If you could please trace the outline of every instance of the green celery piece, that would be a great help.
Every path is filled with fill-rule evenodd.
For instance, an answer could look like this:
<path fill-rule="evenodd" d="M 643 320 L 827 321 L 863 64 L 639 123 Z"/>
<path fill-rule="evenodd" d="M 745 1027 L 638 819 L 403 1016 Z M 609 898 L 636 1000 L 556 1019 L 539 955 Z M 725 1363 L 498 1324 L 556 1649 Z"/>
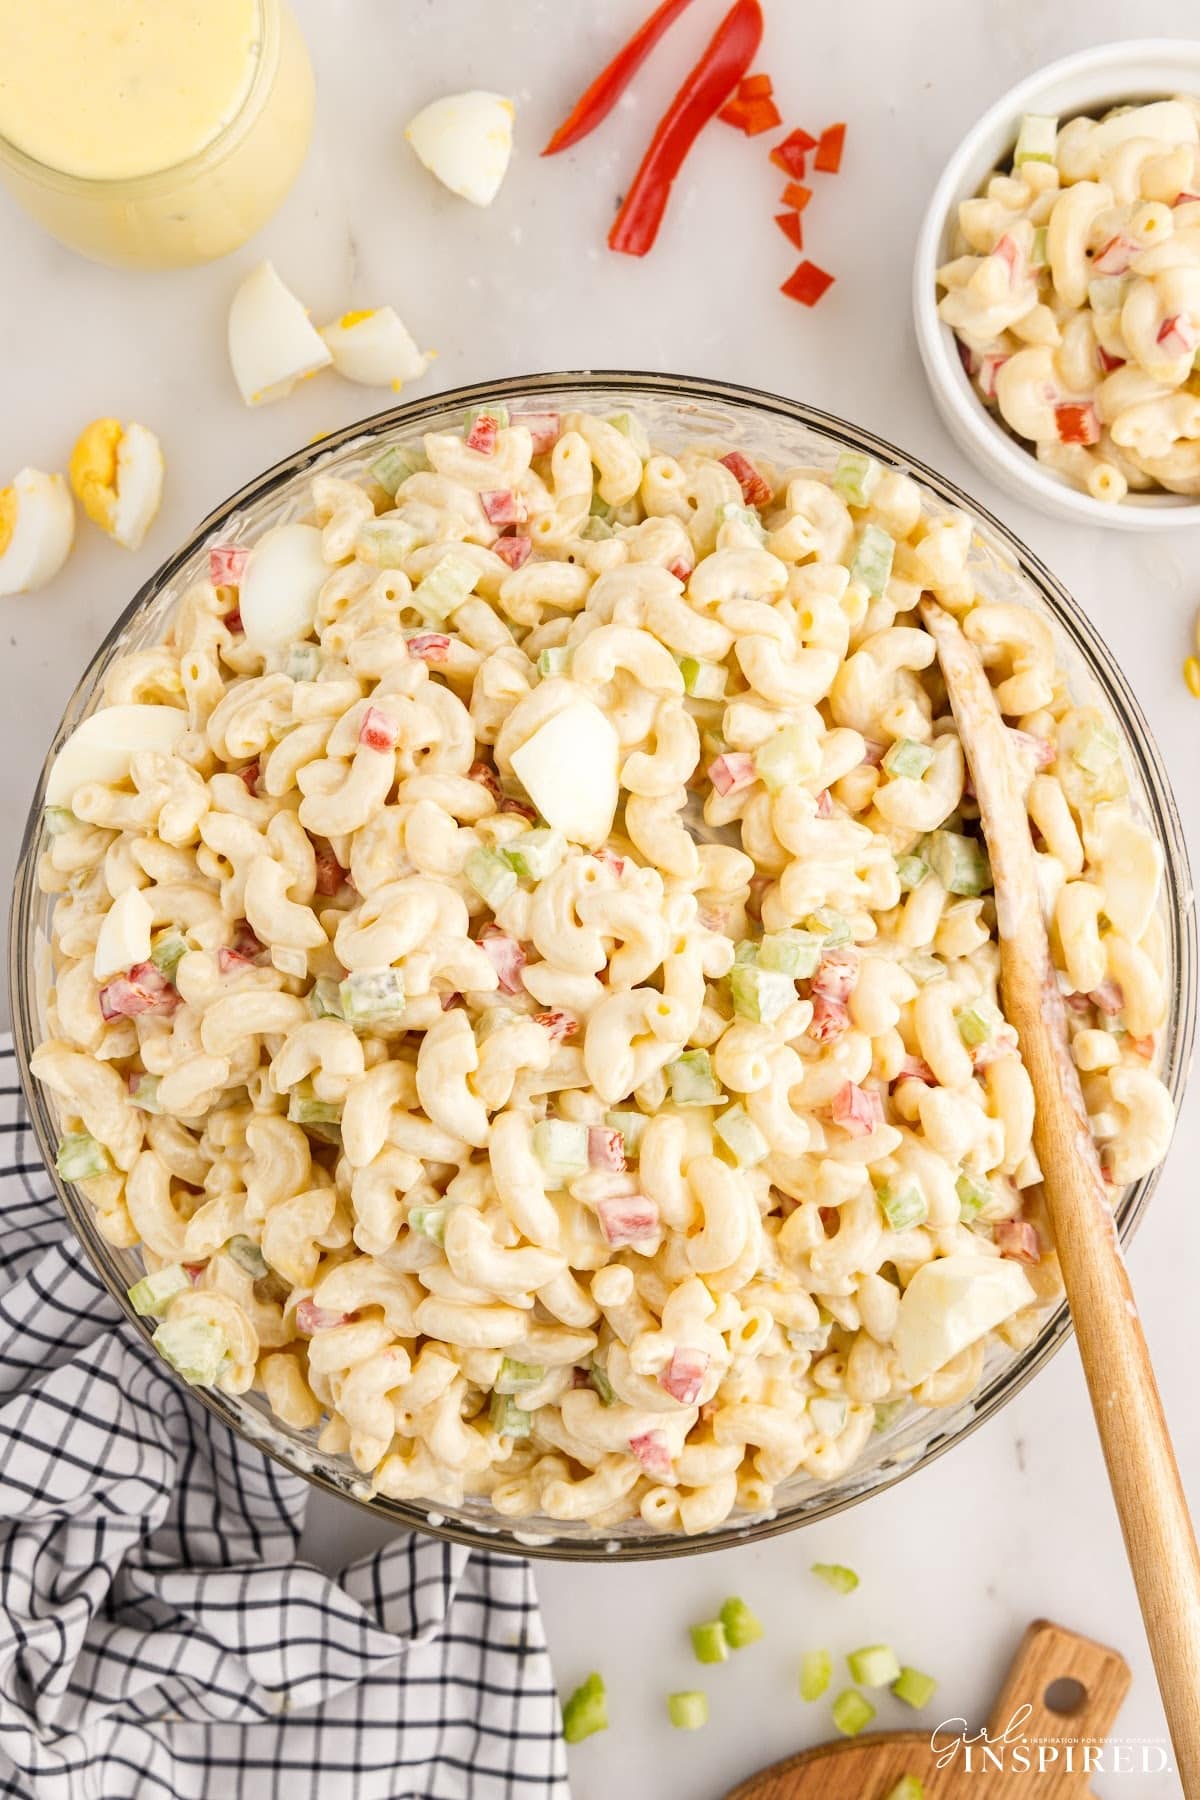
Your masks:
<path fill-rule="evenodd" d="M 563 1706 L 563 1736 L 567 1743 L 578 1743 L 597 1732 L 608 1728 L 608 1721 L 605 1684 L 598 1673 L 593 1672 L 581 1686 L 575 1690 Z"/>
<path fill-rule="evenodd" d="M 804 1653 L 801 1660 L 800 1681 L 800 1697 L 807 1702 L 813 1702 L 822 1697 L 829 1687 L 832 1675 L 832 1659 L 828 1650 L 823 1649 Z"/>
<path fill-rule="evenodd" d="M 672 1099 L 677 1106 L 705 1105 L 716 1105 L 723 1097 L 712 1071 L 710 1053 L 702 1048 L 685 1052 L 666 1066 L 665 1072 L 670 1085 Z"/>
<path fill-rule="evenodd" d="M 1057 116 L 1028 113 L 1022 117 L 1012 165 L 1015 169 L 1028 160 L 1054 163 L 1058 122 Z"/>
<path fill-rule="evenodd" d="M 320 1101 L 311 1093 L 311 1083 L 305 1082 L 290 1091 L 287 1118 L 306 1128 L 321 1141 L 337 1145 L 341 1143 L 341 1108 L 337 1104 Z"/>
<path fill-rule="evenodd" d="M 834 1725 L 841 1734 L 847 1737 L 857 1736 L 875 1717 L 875 1708 L 855 1689 L 847 1689 L 842 1692 L 833 1703 L 831 1714 Z"/>
<path fill-rule="evenodd" d="M 503 855 L 491 849 L 477 848 L 466 859 L 464 870 L 467 880 L 494 913 L 516 892 L 518 882 L 517 873 Z"/>
<path fill-rule="evenodd" d="M 136 1108 L 157 1115 L 162 1113 L 157 1098 L 160 1077 L 143 1073 L 138 1078 L 130 1093 L 130 1104 Z"/>
<path fill-rule="evenodd" d="M 400 516 L 382 515 L 366 526 L 360 534 L 360 540 L 368 561 L 379 568 L 400 567 L 420 542 L 420 534 L 412 523 Z"/>
<path fill-rule="evenodd" d="M 847 1663 L 852 1679 L 861 1686 L 870 1687 L 890 1686 L 900 1675 L 901 1665 L 890 1645 L 874 1645 L 861 1648 L 848 1654 Z"/>
<path fill-rule="evenodd" d="M 589 515 L 606 523 L 610 522 L 614 514 L 614 508 L 597 493 L 594 493 L 590 504 Z"/>
<path fill-rule="evenodd" d="M 693 1730 L 702 1728 L 709 1720 L 709 1709 L 707 1697 L 702 1691 L 692 1690 L 669 1694 L 667 1698 L 668 1715 L 672 1725 L 679 1729 Z"/>
<path fill-rule="evenodd" d="M 730 972 L 730 985 L 735 1013 L 754 1021 L 769 1024 L 776 1020 L 796 998 L 794 980 L 785 974 L 756 966 L 736 963 Z"/>
<path fill-rule="evenodd" d="M 985 1182 L 977 1180 L 964 1172 L 956 1180 L 956 1190 L 960 1205 L 960 1222 L 970 1225 L 992 1200 L 993 1196 L 990 1186 Z"/>
<path fill-rule="evenodd" d="M 938 1684 L 934 1678 L 912 1667 L 903 1666 L 891 1685 L 891 1691 L 899 1699 L 911 1707 L 918 1710 L 929 1704 L 937 1690 Z"/>
<path fill-rule="evenodd" d="M 238 1265 L 255 1279 L 263 1279 L 269 1272 L 269 1267 L 259 1245 L 250 1237 L 239 1234 L 230 1240 L 226 1247 L 228 1254 Z"/>
<path fill-rule="evenodd" d="M 954 1015 L 962 1042 L 970 1047 L 978 1047 L 993 1040 L 997 1030 L 1004 1022 L 1003 1017 L 998 1008 L 984 999 L 978 999 L 957 1009 Z"/>
<path fill-rule="evenodd" d="M 456 552 L 451 552 L 441 558 L 434 568 L 427 573 L 414 590 L 414 604 L 429 617 L 442 622 L 473 592 L 480 571 L 472 560 Z"/>
<path fill-rule="evenodd" d="M 690 656 L 677 657 L 684 683 L 685 691 L 689 696 L 700 699 L 719 699 L 725 696 L 728 677 L 728 671 L 724 665 L 702 661 Z"/>
<path fill-rule="evenodd" d="M 903 1231 L 923 1222 L 928 1217 L 928 1208 L 924 1195 L 914 1186 L 894 1190 L 886 1181 L 876 1187 L 876 1196 L 890 1228 L 896 1231 Z"/>
<path fill-rule="evenodd" d="M 500 429 L 508 429 L 510 422 L 510 415 L 507 406 L 500 404 L 490 404 L 480 407 L 471 408 L 466 411 L 464 422 L 464 436 L 468 436 L 479 418 L 492 418 Z"/>
<path fill-rule="evenodd" d="M 854 552 L 850 568 L 851 580 L 863 586 L 872 597 L 881 597 L 891 576 L 895 550 L 895 540 L 885 531 L 873 524 L 868 524 L 863 529 Z"/>
<path fill-rule="evenodd" d="M 904 1399 L 895 1401 L 876 1403 L 874 1411 L 873 1430 L 881 1433 L 887 1430 L 906 1410 L 907 1403 Z"/>
<path fill-rule="evenodd" d="M 819 754 L 815 753 L 812 738 L 796 725 L 788 725 L 778 731 L 754 752 L 755 771 L 770 793 L 775 793 L 786 787 L 809 778 L 819 766 Z"/>
<path fill-rule="evenodd" d="M 828 1440 L 838 1437 L 845 1428 L 848 1417 L 848 1401 L 845 1395 L 826 1395 L 815 1396 L 808 1403 L 808 1414 L 818 1434 Z"/>
<path fill-rule="evenodd" d="M 740 940 L 735 947 L 735 964 L 758 965 L 760 960 L 760 941 L 750 940 Z"/>
<path fill-rule="evenodd" d="M 589 1166 L 587 1125 L 577 1122 L 559 1119 L 546 1119 L 535 1124 L 532 1134 L 532 1148 L 548 1179 L 562 1186 L 584 1174 Z"/>
<path fill-rule="evenodd" d="M 934 752 L 930 747 L 915 740 L 906 738 L 894 742 L 884 756 L 882 765 L 888 774 L 896 778 L 921 779 L 934 762 Z"/>
<path fill-rule="evenodd" d="M 168 980 L 173 980 L 179 962 L 189 949 L 186 938 L 178 931 L 171 931 L 164 934 L 152 943 L 150 960 L 163 976 Z"/>
<path fill-rule="evenodd" d="M 388 448 L 369 468 L 369 475 L 393 498 L 399 486 L 414 473 L 428 470 L 429 464 L 423 452 L 404 446 L 396 445 Z"/>
<path fill-rule="evenodd" d="M 66 1133 L 59 1144 L 55 1164 L 56 1171 L 67 1181 L 77 1182 L 111 1173 L 113 1166 L 106 1148 L 87 1132 Z"/>
<path fill-rule="evenodd" d="M 618 1131 L 622 1134 L 624 1152 L 627 1159 L 636 1159 L 641 1139 L 649 1120 L 647 1116 L 639 1111 L 617 1109 L 605 1113 L 605 1124 L 611 1129 Z"/>
<path fill-rule="evenodd" d="M 127 1290 L 128 1299 L 138 1313 L 143 1316 L 163 1317 L 175 1295 L 190 1290 L 192 1283 L 187 1273 L 180 1264 L 171 1264 L 145 1276 Z"/>
<path fill-rule="evenodd" d="M 43 822 L 47 835 L 54 837 L 65 834 L 79 822 L 70 809 L 58 806 L 48 806 L 44 809 Z"/>
<path fill-rule="evenodd" d="M 881 466 L 872 458 L 860 452 L 844 451 L 839 454 L 833 473 L 832 488 L 850 506 L 866 507 L 883 473 Z"/>
<path fill-rule="evenodd" d="M 896 870 L 902 891 L 912 891 L 919 887 L 929 874 L 929 865 L 922 857 L 914 854 L 896 857 Z"/>
<path fill-rule="evenodd" d="M 767 537 L 766 529 L 756 511 L 748 507 L 729 502 L 720 507 L 719 523 L 740 523 L 752 533 L 760 543 L 765 544 Z"/>
<path fill-rule="evenodd" d="M 945 979 L 948 973 L 946 962 L 931 952 L 917 951 L 903 958 L 903 967 L 922 986 L 934 981 Z"/>
<path fill-rule="evenodd" d="M 515 1438 L 529 1437 L 531 1426 L 531 1415 L 519 1406 L 511 1396 L 494 1391 L 489 1408 L 489 1422 L 500 1435 Z"/>
<path fill-rule="evenodd" d="M 228 1357 L 228 1346 L 223 1333 L 218 1327 L 200 1318 L 185 1317 L 173 1320 L 165 1319 L 154 1332 L 152 1340 L 159 1353 L 192 1385 L 210 1386 L 215 1383 Z"/>
<path fill-rule="evenodd" d="M 1082 731 L 1071 752 L 1071 761 L 1088 773 L 1097 776 L 1103 775 L 1120 757 L 1120 742 L 1116 733 L 1111 727 L 1101 724 L 1091 724 Z"/>
<path fill-rule="evenodd" d="M 323 977 L 316 980 L 307 997 L 309 1007 L 316 1018 L 327 1017 L 343 1017 L 339 984 L 331 978 Z"/>
<path fill-rule="evenodd" d="M 594 542 L 606 541 L 615 535 L 612 527 L 606 520 L 594 515 L 589 515 L 583 522 L 577 533 L 578 537 L 585 541 Z"/>
<path fill-rule="evenodd" d="M 446 1219 L 449 1209 L 447 1204 L 425 1206 L 419 1205 L 411 1208 L 407 1215 L 407 1222 L 409 1229 L 439 1245 L 443 1243 Z"/>
<path fill-rule="evenodd" d="M 543 678 L 560 677 L 568 673 L 571 654 L 570 650 L 566 645 L 545 648 L 539 654 L 537 661 L 538 674 Z"/>
<path fill-rule="evenodd" d="M 594 1362 L 589 1366 L 588 1377 L 589 1384 L 598 1395 L 603 1405 L 612 1407 L 616 1402 L 616 1394 L 604 1370 Z"/>
<path fill-rule="evenodd" d="M 770 1147 L 764 1135 L 740 1104 L 735 1104 L 715 1119 L 713 1130 L 730 1152 L 739 1167 L 752 1167 L 768 1156 Z"/>
<path fill-rule="evenodd" d="M 985 849 L 976 839 L 940 828 L 930 835 L 926 849 L 926 859 L 937 878 L 949 893 L 977 897 L 992 887 L 992 877 Z"/>
<path fill-rule="evenodd" d="M 850 942 L 852 934 L 848 920 L 839 910 L 829 907 L 821 907 L 806 920 L 806 927 L 820 931 L 826 948 L 840 947 Z"/>
<path fill-rule="evenodd" d="M 697 1661 L 706 1664 L 728 1661 L 729 1649 L 724 1626 L 718 1619 L 691 1626 L 690 1633 L 693 1651 Z"/>
<path fill-rule="evenodd" d="M 507 1357 L 503 1359 L 494 1387 L 496 1393 L 502 1395 L 518 1394 L 538 1386 L 545 1378 L 545 1366 L 525 1363 Z"/>
<path fill-rule="evenodd" d="M 842 1565 L 817 1563 L 811 1566 L 811 1572 L 818 1576 L 836 1591 L 846 1595 L 852 1592 L 859 1586 L 859 1577 L 855 1571 Z"/>
<path fill-rule="evenodd" d="M 533 828 L 504 846 L 499 853 L 519 878 L 537 881 L 544 879 L 557 869 L 566 853 L 567 845 L 564 835 L 554 828 Z"/>
<path fill-rule="evenodd" d="M 307 642 L 297 642 L 289 646 L 284 671 L 295 682 L 315 682 L 322 665 L 322 652 L 318 645 Z"/>
<path fill-rule="evenodd" d="M 811 931 L 800 929 L 789 929 L 765 935 L 757 947 L 757 960 L 760 967 L 784 974 L 793 980 L 810 978 L 815 973 L 820 962 L 825 943 L 824 937 Z"/>
<path fill-rule="evenodd" d="M 607 422 L 628 438 L 643 462 L 649 458 L 652 448 L 646 432 L 637 416 L 628 412 L 623 412 L 609 416 Z"/>
<path fill-rule="evenodd" d="M 342 1017 L 353 1025 L 368 1023 L 386 1019 L 398 1019 L 404 1012 L 403 980 L 399 970 L 354 971 L 337 988 Z"/>
<path fill-rule="evenodd" d="M 743 1648 L 763 1637 L 765 1627 L 744 1600 L 737 1596 L 727 1599 L 721 1607 L 719 1617 L 729 1647 L 735 1651 Z"/>
<path fill-rule="evenodd" d="M 1030 268 L 1039 269 L 1046 267 L 1048 262 L 1048 250 L 1047 229 L 1044 225 L 1035 229 L 1030 256 Z"/>

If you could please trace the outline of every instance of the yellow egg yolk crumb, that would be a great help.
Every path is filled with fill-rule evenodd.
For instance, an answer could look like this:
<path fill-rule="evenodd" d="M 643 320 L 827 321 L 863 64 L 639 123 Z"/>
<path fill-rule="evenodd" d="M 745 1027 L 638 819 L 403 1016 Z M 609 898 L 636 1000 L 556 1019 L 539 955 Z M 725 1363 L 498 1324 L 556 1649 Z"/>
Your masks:
<path fill-rule="evenodd" d="M 348 330 L 374 316 L 374 309 L 361 309 L 348 312 L 341 316 L 338 323 L 341 328 Z"/>
<path fill-rule="evenodd" d="M 12 539 L 16 524 L 17 514 L 17 495 L 14 487 L 10 486 L 0 489 L 0 557 L 6 552 Z"/>
<path fill-rule="evenodd" d="M 115 419 L 99 419 L 92 422 L 81 434 L 72 452 L 69 465 L 70 483 L 86 515 L 96 524 L 107 531 L 111 526 L 116 501 L 118 449 L 123 433 L 121 422 Z"/>

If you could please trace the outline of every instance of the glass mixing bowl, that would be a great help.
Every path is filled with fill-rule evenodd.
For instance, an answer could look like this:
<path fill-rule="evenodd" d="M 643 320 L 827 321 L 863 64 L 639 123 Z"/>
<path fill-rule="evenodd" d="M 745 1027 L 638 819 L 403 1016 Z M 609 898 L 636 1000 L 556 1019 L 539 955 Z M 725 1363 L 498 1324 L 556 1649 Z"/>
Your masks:
<path fill-rule="evenodd" d="M 1178 1108 L 1189 1064 L 1196 1002 L 1196 935 L 1191 882 L 1183 833 L 1163 765 L 1140 708 L 1115 662 L 1082 610 L 1044 565 L 1000 524 L 948 481 L 878 438 L 828 415 L 771 394 L 719 383 L 652 374 L 588 373 L 512 378 L 434 396 L 389 410 L 308 447 L 248 484 L 202 522 L 189 541 L 142 587 L 110 631 L 79 682 L 54 739 L 26 825 L 16 879 L 9 945 L 17 1054 L 39 1146 L 70 1221 L 133 1329 L 149 1337 L 150 1327 L 129 1305 L 125 1289 L 143 1273 L 137 1252 L 117 1250 L 98 1234 L 87 1202 L 53 1172 L 58 1130 L 47 1096 L 29 1074 L 29 1058 L 43 1035 L 43 999 L 49 975 L 48 926 L 52 901 L 37 889 L 36 864 L 42 840 L 42 797 L 50 761 L 69 731 L 96 705 L 107 668 L 118 655 L 159 638 L 167 614 L 190 583 L 206 572 L 210 544 L 249 540 L 307 510 L 309 478 L 324 470 L 353 475 L 378 454 L 382 441 L 457 427 L 467 406 L 500 401 L 517 410 L 638 411 L 657 446 L 680 447 L 690 439 L 718 437 L 787 465 L 831 467 L 842 449 L 864 451 L 916 478 L 934 515 L 965 507 L 978 522 L 972 561 L 977 586 L 990 597 L 1032 605 L 1049 617 L 1076 696 L 1106 705 L 1123 736 L 1134 798 L 1166 854 L 1162 919 L 1168 948 L 1167 990 L 1174 998 L 1164 1035 L 1162 1073 Z M 993 1348 L 980 1386 L 968 1401 L 940 1412 L 915 1410 L 875 1437 L 863 1458 L 843 1479 L 825 1486 L 804 1475 L 782 1484 L 770 1515 L 737 1515 L 703 1537 L 658 1533 L 638 1520 L 599 1535 L 586 1526 L 533 1518 L 513 1524 L 479 1500 L 455 1509 L 377 1497 L 347 1458 L 320 1452 L 313 1432 L 292 1431 L 275 1419 L 259 1396 L 194 1389 L 195 1396 L 232 1429 L 311 1483 L 397 1523 L 476 1546 L 562 1559 L 651 1558 L 692 1553 L 763 1538 L 824 1518 L 902 1479 L 952 1447 L 1013 1397 L 1063 1344 L 1072 1326 L 1064 1303 L 1048 1314 L 1035 1340 L 1022 1352 Z M 1157 1182 L 1157 1170 L 1131 1186 L 1119 1199 L 1117 1216 L 1122 1239 L 1132 1236 Z"/>

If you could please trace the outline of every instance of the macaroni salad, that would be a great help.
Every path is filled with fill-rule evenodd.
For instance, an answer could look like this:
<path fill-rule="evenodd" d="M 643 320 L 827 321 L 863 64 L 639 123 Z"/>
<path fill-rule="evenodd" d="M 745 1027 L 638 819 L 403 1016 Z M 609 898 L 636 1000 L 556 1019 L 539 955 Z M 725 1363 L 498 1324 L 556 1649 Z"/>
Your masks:
<path fill-rule="evenodd" d="M 307 516 L 244 546 L 218 545 L 161 643 L 125 654 L 51 770 L 40 880 L 54 902 L 49 1039 L 32 1061 L 63 1120 L 58 1170 L 87 1196 L 109 1241 L 143 1247 L 147 1274 L 130 1292 L 163 1353 L 189 1382 L 263 1394 L 282 1422 L 352 1460 L 380 1494 L 455 1505 L 482 1496 L 499 1514 L 703 1533 L 738 1508 L 761 1513 L 792 1475 L 836 1481 L 907 1405 L 950 1407 L 977 1387 L 990 1344 L 1027 1345 L 1059 1287 L 1031 1144 L 1034 1092 L 997 999 L 996 919 L 968 772 L 917 602 L 928 591 L 963 621 L 1011 725 L 1085 1100 L 1114 1192 L 1165 1153 L 1173 1109 L 1152 1067 L 1167 1008 L 1158 847 L 1132 815 L 1119 739 L 1103 714 L 1072 702 L 1045 617 L 975 594 L 969 517 L 928 515 L 914 481 L 851 452 L 831 471 L 777 467 L 715 444 L 656 452 L 632 415 L 508 414 L 498 407 L 386 453 L 358 480 L 317 475 Z"/>
<path fill-rule="evenodd" d="M 939 315 L 955 332 L 964 366 L 982 400 L 1049 466 L 1097 499 L 1118 502 L 1131 490 L 1200 494 L 1200 379 L 1195 360 L 1200 341 L 1200 98 L 1186 96 L 1112 111 L 1100 119 L 1025 116 L 1010 171 L 992 176 L 983 195 L 959 204 L 956 256 L 938 271 Z"/>

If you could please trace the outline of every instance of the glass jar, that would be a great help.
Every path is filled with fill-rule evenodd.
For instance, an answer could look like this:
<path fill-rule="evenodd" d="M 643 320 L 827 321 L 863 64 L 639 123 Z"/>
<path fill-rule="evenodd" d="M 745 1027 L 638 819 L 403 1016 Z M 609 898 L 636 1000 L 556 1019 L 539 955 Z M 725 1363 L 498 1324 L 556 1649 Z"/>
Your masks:
<path fill-rule="evenodd" d="M 170 268 L 211 260 L 237 249 L 272 215 L 288 192 L 304 158 L 311 133 L 315 82 L 307 49 L 286 0 L 252 0 L 256 27 L 246 45 L 247 69 L 234 94 L 234 111 L 222 108 L 212 120 L 212 134 L 195 152 L 166 165 L 127 175 L 88 177 L 34 157 L 0 134 L 0 178 L 28 213 L 61 242 L 96 260 L 127 267 Z M 198 4 L 195 13 L 181 7 L 181 30 L 171 49 L 174 76 L 195 48 L 187 34 L 213 30 Z M 128 104 L 116 125 L 137 123 L 136 109 Z M 222 54 L 222 45 L 211 38 L 208 47 Z"/>

